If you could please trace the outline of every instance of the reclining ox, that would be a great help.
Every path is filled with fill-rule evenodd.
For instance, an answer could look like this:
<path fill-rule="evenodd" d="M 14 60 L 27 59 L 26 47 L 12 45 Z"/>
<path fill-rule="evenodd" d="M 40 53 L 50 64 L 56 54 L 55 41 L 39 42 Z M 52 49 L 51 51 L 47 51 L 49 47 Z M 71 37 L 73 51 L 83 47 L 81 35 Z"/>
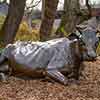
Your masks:
<path fill-rule="evenodd" d="M 25 76 L 36 77 L 47 76 L 56 80 L 65 85 L 67 84 L 68 78 L 68 77 L 72 77 L 76 79 L 77 81 L 79 78 L 80 64 L 85 60 L 94 60 L 96 57 L 96 48 L 98 44 L 99 39 L 100 38 L 96 37 L 96 30 L 90 29 L 91 27 L 83 29 L 83 27 L 84 26 L 77 26 L 77 31 L 69 35 L 68 38 L 59 38 L 51 40 L 44 42 L 25 42 L 17 41 L 16 43 L 7 45 L 6 47 L 1 54 L 0 59 L 0 74 L 3 79 L 5 79 L 5 76 L 9 69 L 11 69 L 14 76 L 15 75 L 21 75 Z M 6 65 L 8 64 L 9 66 Z M 80 29 L 81 27 L 82 29 Z"/>

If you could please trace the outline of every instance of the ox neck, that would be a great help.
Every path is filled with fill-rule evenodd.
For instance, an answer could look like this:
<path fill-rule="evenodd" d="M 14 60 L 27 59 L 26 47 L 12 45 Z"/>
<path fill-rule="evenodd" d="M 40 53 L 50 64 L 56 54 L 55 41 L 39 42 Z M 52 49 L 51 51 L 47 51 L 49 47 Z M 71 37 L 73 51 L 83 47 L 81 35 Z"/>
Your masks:
<path fill-rule="evenodd" d="M 68 37 L 68 39 L 71 40 L 77 39 L 79 42 L 79 49 L 82 50 L 82 46 L 80 42 L 81 42 L 78 36 L 74 33 L 70 34 Z M 81 51 L 80 56 L 81 61 L 85 60 L 84 59 L 83 54 Z"/>

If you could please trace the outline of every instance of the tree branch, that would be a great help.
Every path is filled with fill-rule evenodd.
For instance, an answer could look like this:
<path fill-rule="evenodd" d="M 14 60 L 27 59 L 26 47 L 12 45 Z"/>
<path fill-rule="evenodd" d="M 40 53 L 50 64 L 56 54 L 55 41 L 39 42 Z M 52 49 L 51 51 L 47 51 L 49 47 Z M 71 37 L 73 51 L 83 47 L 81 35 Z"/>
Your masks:
<path fill-rule="evenodd" d="M 28 9 L 33 8 L 37 6 L 41 1 L 41 0 L 37 1 L 35 4 L 35 5 L 28 6 L 27 5 L 26 10 L 30 10 Z M 32 0 L 32 2 L 29 4 L 33 4 L 33 2 L 35 0 Z"/>

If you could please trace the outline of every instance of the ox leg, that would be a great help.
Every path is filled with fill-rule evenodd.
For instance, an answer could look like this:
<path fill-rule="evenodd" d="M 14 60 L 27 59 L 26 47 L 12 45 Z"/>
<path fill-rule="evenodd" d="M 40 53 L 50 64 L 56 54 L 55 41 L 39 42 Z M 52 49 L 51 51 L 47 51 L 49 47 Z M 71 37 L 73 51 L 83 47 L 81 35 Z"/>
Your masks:
<path fill-rule="evenodd" d="M 54 79 L 54 80 L 58 81 L 63 84 L 66 85 L 68 84 L 68 80 L 66 78 L 62 73 L 57 70 L 47 70 L 47 76 Z"/>
<path fill-rule="evenodd" d="M 79 69 L 76 67 L 72 69 L 72 73 L 68 75 L 68 77 L 69 79 L 74 78 L 76 80 L 80 79 L 79 78 Z"/>
<path fill-rule="evenodd" d="M 72 70 L 72 72 L 68 75 L 68 79 L 74 78 L 75 80 L 79 80 L 80 72 L 80 67 L 78 66 L 79 67 L 75 66 Z"/>
<path fill-rule="evenodd" d="M 0 63 L 1 65 L 4 61 L 5 63 L 6 57 L 2 55 L 0 55 L 0 56 Z"/>
<path fill-rule="evenodd" d="M 5 81 L 7 80 L 7 76 L 4 74 L 6 73 L 0 72 L 0 81 L 6 82 Z"/>
<path fill-rule="evenodd" d="M 79 80 L 79 76 L 80 76 L 79 72 L 79 68 L 73 68 L 72 73 L 68 75 L 68 77 L 69 79 L 74 78 L 75 80 Z"/>

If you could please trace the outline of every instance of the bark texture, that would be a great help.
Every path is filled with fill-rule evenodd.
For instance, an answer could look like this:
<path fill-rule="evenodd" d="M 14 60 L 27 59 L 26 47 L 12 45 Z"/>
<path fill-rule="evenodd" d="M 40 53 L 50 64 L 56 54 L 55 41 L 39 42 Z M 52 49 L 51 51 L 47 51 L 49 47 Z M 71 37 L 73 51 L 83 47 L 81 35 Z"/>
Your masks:
<path fill-rule="evenodd" d="M 22 18 L 24 13 L 25 3 L 26 5 L 26 0 L 10 0 L 10 6 L 9 4 L 8 14 L 5 21 L 1 30 L 0 35 L 1 44 L 5 46 L 6 45 L 13 42 L 16 35 L 16 33 L 18 29 Z"/>
<path fill-rule="evenodd" d="M 56 32 L 57 36 L 59 33 L 60 36 L 64 36 L 64 35 L 61 30 L 62 27 L 67 33 L 68 33 L 72 32 L 75 27 L 75 26 L 78 22 L 78 14 L 80 13 L 80 9 L 79 0 L 65 0 L 64 3 L 64 14 L 62 16 L 61 22 L 59 27 Z"/>
<path fill-rule="evenodd" d="M 59 0 L 45 0 L 45 6 L 44 13 L 41 25 L 40 30 L 40 40 L 43 41 L 47 40 L 51 33 L 54 20 L 55 19 L 56 11 L 58 3 Z"/>

